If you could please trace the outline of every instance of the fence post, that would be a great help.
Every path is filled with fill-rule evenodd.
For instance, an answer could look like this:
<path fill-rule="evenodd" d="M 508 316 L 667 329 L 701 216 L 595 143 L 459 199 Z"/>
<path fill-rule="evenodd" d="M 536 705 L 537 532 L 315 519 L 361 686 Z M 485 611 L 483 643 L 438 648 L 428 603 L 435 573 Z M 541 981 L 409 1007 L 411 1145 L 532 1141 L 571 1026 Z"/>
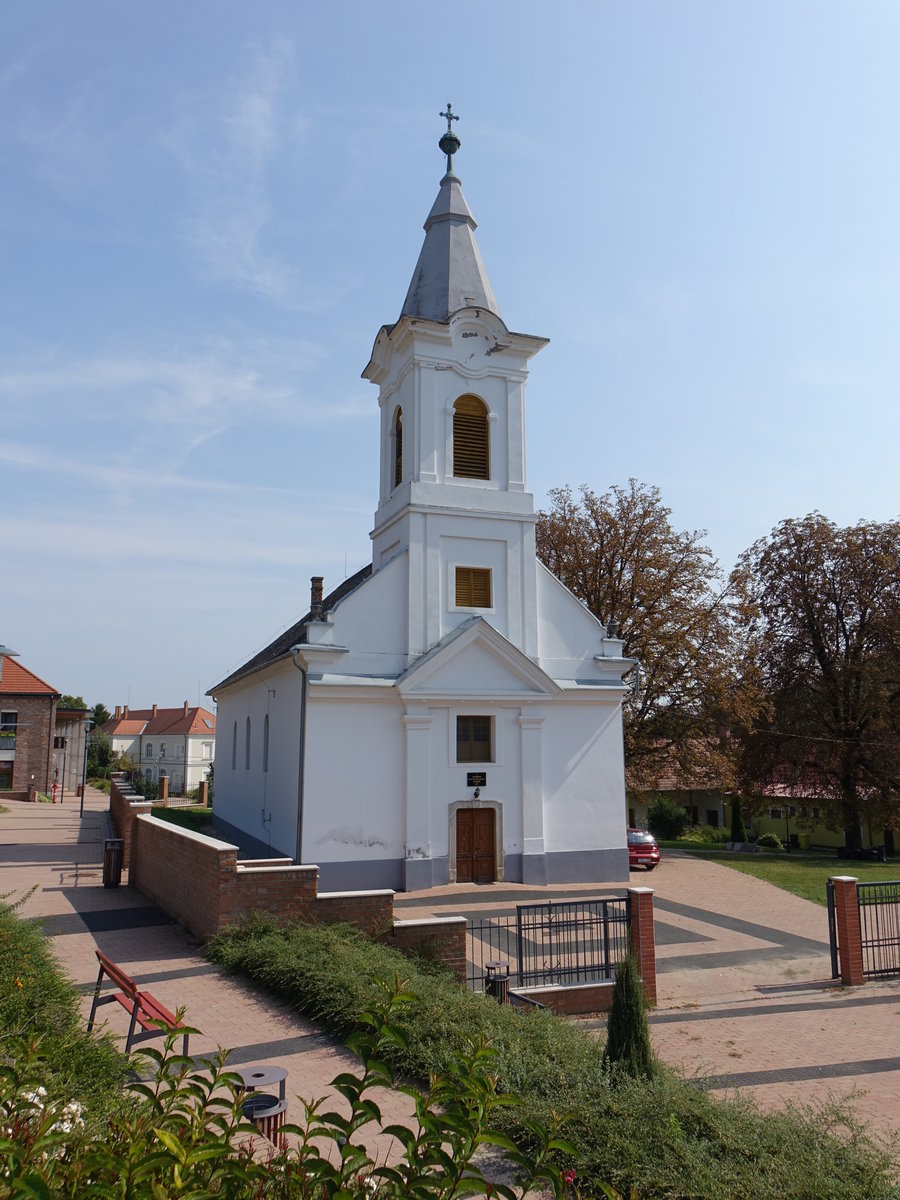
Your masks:
<path fill-rule="evenodd" d="M 627 889 L 630 908 L 630 928 L 629 933 L 632 952 L 637 960 L 640 974 L 642 980 L 646 1002 L 653 1007 L 657 1001 L 654 923 L 653 916 L 653 900 L 654 890 L 648 887 L 631 887 Z"/>
<path fill-rule="evenodd" d="M 839 949 L 841 980 L 844 985 L 860 985 L 864 982 L 861 937 L 856 877 L 844 876 L 830 877 L 834 888 L 835 918 Z"/>

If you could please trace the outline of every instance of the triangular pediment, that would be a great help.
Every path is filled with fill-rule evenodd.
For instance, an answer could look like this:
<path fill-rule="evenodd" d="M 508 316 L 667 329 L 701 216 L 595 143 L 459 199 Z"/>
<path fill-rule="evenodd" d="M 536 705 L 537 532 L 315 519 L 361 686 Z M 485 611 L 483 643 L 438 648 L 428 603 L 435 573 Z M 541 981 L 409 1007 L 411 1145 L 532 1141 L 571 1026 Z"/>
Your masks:
<path fill-rule="evenodd" d="M 473 617 L 448 635 L 400 676 L 396 685 L 403 695 L 423 698 L 482 697 L 486 699 L 525 698 L 532 699 L 557 695 L 560 689 L 551 678 L 481 617 Z"/>

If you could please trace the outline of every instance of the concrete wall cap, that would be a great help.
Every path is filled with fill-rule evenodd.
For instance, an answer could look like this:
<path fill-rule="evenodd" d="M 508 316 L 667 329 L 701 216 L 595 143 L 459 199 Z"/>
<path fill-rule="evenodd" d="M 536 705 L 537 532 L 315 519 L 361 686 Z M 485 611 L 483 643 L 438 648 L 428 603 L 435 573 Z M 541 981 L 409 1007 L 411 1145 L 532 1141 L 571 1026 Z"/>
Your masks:
<path fill-rule="evenodd" d="M 418 928 L 436 926 L 465 925 L 468 919 L 463 916 L 448 916 L 446 917 L 394 919 L 394 929 L 414 927 Z"/>
<path fill-rule="evenodd" d="M 217 851 L 238 851 L 238 846 L 174 825 L 170 822 L 154 817 L 148 813 L 138 813 L 135 819 L 151 823 L 157 827 L 186 838 Z"/>
<path fill-rule="evenodd" d="M 839 875 L 829 877 L 831 882 L 858 882 L 858 877 Z"/>
<path fill-rule="evenodd" d="M 329 892 L 320 892 L 316 895 L 318 900 L 359 899 L 364 899 L 368 897 L 375 897 L 392 896 L 396 893 L 391 889 L 381 889 L 379 890 L 357 891 Z"/>
<path fill-rule="evenodd" d="M 318 869 L 316 866 L 284 864 L 268 866 L 248 865 L 238 862 L 236 871 L 240 874 L 256 875 L 267 874 L 272 875 L 276 874 L 317 873 Z M 228 843 L 217 843 L 222 846 Z"/>
<path fill-rule="evenodd" d="M 630 887 L 627 889 L 630 894 L 635 894 L 642 895 L 646 894 L 653 895 L 655 889 L 643 886 L 636 887 Z"/>

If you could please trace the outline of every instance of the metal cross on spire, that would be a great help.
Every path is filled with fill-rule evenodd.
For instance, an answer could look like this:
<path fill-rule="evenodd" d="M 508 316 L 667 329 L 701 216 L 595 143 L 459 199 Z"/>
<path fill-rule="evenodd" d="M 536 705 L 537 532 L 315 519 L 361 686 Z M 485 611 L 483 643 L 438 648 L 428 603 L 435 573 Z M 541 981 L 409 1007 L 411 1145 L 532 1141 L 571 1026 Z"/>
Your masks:
<path fill-rule="evenodd" d="M 447 112 L 441 112 L 439 115 L 447 120 L 447 130 L 448 132 L 452 131 L 452 121 L 457 121 L 460 119 L 458 115 L 452 113 L 452 106 L 450 102 L 447 103 Z"/>
<path fill-rule="evenodd" d="M 459 150 L 461 143 L 457 134 L 453 131 L 452 122 L 459 120 L 459 115 L 452 112 L 452 105 L 448 101 L 446 113 L 442 111 L 439 115 L 447 120 L 447 129 L 439 140 L 439 147 L 447 158 L 447 175 L 453 175 L 453 155 Z"/>

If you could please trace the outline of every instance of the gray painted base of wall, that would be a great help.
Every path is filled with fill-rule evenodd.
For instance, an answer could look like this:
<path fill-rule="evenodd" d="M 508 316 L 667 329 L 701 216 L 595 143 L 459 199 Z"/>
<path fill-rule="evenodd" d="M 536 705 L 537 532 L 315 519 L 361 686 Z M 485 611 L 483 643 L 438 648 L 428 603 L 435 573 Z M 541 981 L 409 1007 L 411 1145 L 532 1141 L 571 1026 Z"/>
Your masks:
<path fill-rule="evenodd" d="M 538 855 L 530 854 L 522 856 L 522 882 L 527 885 L 538 886 L 544 886 L 547 882 L 547 872 L 546 855 Z"/>
<path fill-rule="evenodd" d="M 239 859 L 243 857 L 266 858 L 293 857 L 293 850 L 282 850 L 265 842 L 213 814 L 213 823 L 215 831 L 223 840 L 238 846 L 239 850 Z"/>
<path fill-rule="evenodd" d="M 618 882 L 629 878 L 628 851 L 623 849 L 583 850 L 532 855 L 510 854 L 504 856 L 504 882 L 542 886 L 556 884 Z M 449 882 L 449 861 L 446 856 L 430 859 L 394 859 L 319 863 L 318 891 L 348 891 L 390 888 L 396 891 L 423 891 Z M 244 857 L 292 857 L 292 853 L 267 844 L 221 819 L 214 818 L 215 829 L 224 839 L 237 845 Z"/>
<path fill-rule="evenodd" d="M 429 859 L 415 859 L 407 860 L 405 874 L 405 891 L 424 890 L 449 883 L 449 859 L 445 857 Z"/>
<path fill-rule="evenodd" d="M 629 879 L 629 861 L 627 848 L 615 849 L 600 849 L 550 853 L 545 855 L 547 867 L 547 884 L 590 882 L 617 882 Z"/>

